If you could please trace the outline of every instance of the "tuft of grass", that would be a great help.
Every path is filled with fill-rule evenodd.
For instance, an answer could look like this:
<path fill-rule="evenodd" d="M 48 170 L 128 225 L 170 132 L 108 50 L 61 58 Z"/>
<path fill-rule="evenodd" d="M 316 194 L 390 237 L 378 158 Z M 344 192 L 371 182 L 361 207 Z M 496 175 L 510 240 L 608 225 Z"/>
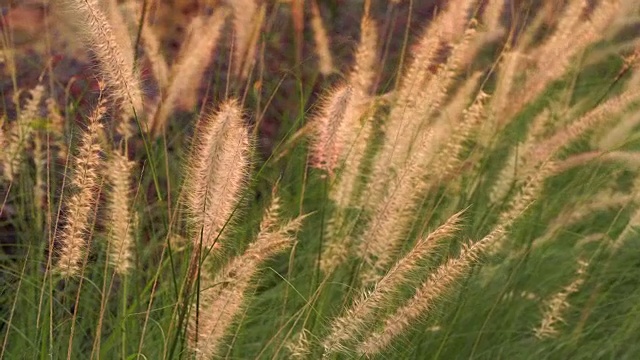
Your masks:
<path fill-rule="evenodd" d="M 1 73 L 9 81 L 1 84 L 0 161 L 0 358 L 228 359 L 473 358 L 632 358 L 640 356 L 636 341 L 640 297 L 637 234 L 640 223 L 637 64 L 636 2 L 617 0 L 569 0 L 560 4 L 525 2 L 506 7 L 504 1 L 455 0 L 440 2 L 395 1 L 334 4 L 330 1 L 220 1 L 189 11 L 156 2 L 61 0 L 35 6 L 25 4 L 2 12 Z M 34 49 L 21 46 L 21 11 L 36 11 L 44 22 L 42 35 L 30 31 Z M 179 32 L 163 27 L 182 18 Z"/>

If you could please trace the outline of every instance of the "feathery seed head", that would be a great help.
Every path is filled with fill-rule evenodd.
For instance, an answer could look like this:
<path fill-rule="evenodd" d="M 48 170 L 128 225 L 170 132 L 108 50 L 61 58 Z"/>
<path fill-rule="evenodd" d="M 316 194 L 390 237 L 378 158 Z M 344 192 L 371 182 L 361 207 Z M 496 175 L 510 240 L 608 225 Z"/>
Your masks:
<path fill-rule="evenodd" d="M 376 76 L 377 62 L 378 33 L 376 21 L 367 16 L 363 16 L 361 23 L 360 41 L 355 56 L 355 62 L 354 67 L 349 77 L 349 82 L 354 88 L 354 98 L 366 98 L 371 91 Z"/>
<path fill-rule="evenodd" d="M 578 260 L 578 268 L 576 271 L 576 278 L 559 292 L 550 297 L 544 304 L 544 310 L 541 323 L 534 331 L 536 337 L 542 339 L 556 336 L 558 333 L 557 324 L 564 322 L 562 315 L 563 313 L 570 305 L 568 301 L 569 296 L 579 291 L 586 278 L 586 271 L 589 265 L 588 261 Z"/>
<path fill-rule="evenodd" d="M 65 120 L 62 116 L 56 102 L 53 98 L 48 98 L 46 101 L 47 113 L 49 118 L 50 124 L 50 132 L 52 133 L 58 152 L 58 158 L 62 159 L 66 158 L 67 154 L 67 146 L 64 140 L 64 134 Z"/>
<path fill-rule="evenodd" d="M 259 8 L 256 0 L 226 0 L 225 3 L 232 9 L 233 15 L 233 26 L 235 38 L 234 45 L 234 60 L 233 64 L 234 70 L 234 74 L 241 79 L 245 79 L 248 75 L 249 71 L 255 60 L 257 39 L 259 38 L 259 32 L 264 19 L 265 5 Z"/>
<path fill-rule="evenodd" d="M 416 269 L 419 261 L 429 255 L 438 243 L 449 237 L 458 230 L 462 212 L 458 212 L 452 216 L 443 224 L 424 238 L 419 240 L 411 250 L 402 258 L 376 283 L 371 292 L 364 291 L 361 296 L 343 315 L 332 322 L 331 332 L 323 343 L 327 354 L 338 351 L 343 348 L 346 343 L 357 339 L 366 324 L 374 320 L 373 315 L 374 311 L 382 306 L 388 297 L 395 293 L 398 289 L 407 279 L 408 274 Z"/>
<path fill-rule="evenodd" d="M 9 181 L 13 181 L 18 174 L 24 159 L 26 150 L 30 148 L 30 143 L 34 135 L 34 124 L 39 115 L 40 104 L 44 94 L 44 86 L 38 85 L 30 91 L 31 98 L 25 104 L 19 113 L 17 121 L 12 123 L 8 135 L 5 140 L 7 143 L 7 148 L 3 157 L 3 175 Z"/>
<path fill-rule="evenodd" d="M 194 310 L 188 329 L 189 346 L 195 352 L 198 359 L 210 359 L 217 352 L 220 342 L 235 318 L 242 308 L 245 295 L 251 286 L 251 281 L 265 261 L 291 246 L 294 240 L 292 233 L 298 230 L 304 217 L 300 217 L 280 226 L 276 226 L 277 210 L 280 206 L 278 196 L 272 198 L 272 203 L 264 216 L 255 242 L 251 243 L 244 253 L 234 258 L 212 280 L 205 272 L 201 282 L 205 283 L 200 287 L 204 289 L 200 295 L 200 317 L 196 319 Z"/>
<path fill-rule="evenodd" d="M 142 114 L 142 94 L 139 83 L 139 79 L 133 61 L 133 57 L 125 54 L 133 53 L 133 49 L 122 49 L 123 44 L 117 40 L 112 26 L 101 9 L 97 0 L 59 0 L 63 3 L 74 19 L 83 30 L 81 34 L 85 41 L 92 50 L 98 63 L 100 72 L 112 97 L 123 104 L 125 111 L 132 116 L 134 110 L 138 115 Z"/>
<path fill-rule="evenodd" d="M 329 93 L 319 111 L 316 115 L 313 120 L 315 124 L 315 135 L 312 145 L 312 160 L 313 166 L 324 170 L 333 175 L 343 154 L 345 146 L 345 141 L 349 136 L 348 132 L 351 127 L 345 120 L 349 119 L 348 114 L 351 110 L 351 99 L 353 91 L 350 86 L 340 86 Z"/>
<path fill-rule="evenodd" d="M 193 143 L 193 148 L 188 165 L 186 183 L 186 203 L 190 216 L 191 221 L 198 234 L 194 240 L 194 244 L 199 244 L 201 239 L 204 248 L 209 248 L 214 245 L 239 202 L 250 164 L 250 157 L 251 145 L 247 129 L 242 118 L 242 112 L 239 105 L 234 99 L 223 104 L 218 112 L 212 113 L 205 116 L 199 125 Z"/>
<path fill-rule="evenodd" d="M 212 15 L 195 17 L 189 25 L 190 29 L 188 39 L 181 48 L 166 84 L 162 89 L 162 96 L 151 115 L 150 132 L 155 136 L 161 135 L 180 100 L 195 105 L 197 98 L 198 86 L 201 82 L 204 73 L 211 60 L 216 48 L 229 14 L 228 9 L 222 8 L 216 10 Z M 158 59 L 158 69 L 162 71 L 162 61 Z"/>
<path fill-rule="evenodd" d="M 99 122 L 105 112 L 104 101 L 102 99 L 89 119 L 87 130 L 83 133 L 79 150 L 76 158 L 70 188 L 71 194 L 66 203 L 66 215 L 63 227 L 56 236 L 56 241 L 59 245 L 59 258 L 55 268 L 65 278 L 78 275 L 87 244 L 90 230 L 90 220 L 98 200 L 100 169 L 102 165 L 100 138 L 103 126 Z"/>
<path fill-rule="evenodd" d="M 111 190 L 109 194 L 108 211 L 109 223 L 109 237 L 108 235 L 109 248 L 108 261 L 115 269 L 116 273 L 123 275 L 127 273 L 131 266 L 132 250 L 133 244 L 134 216 L 131 211 L 130 180 L 134 163 L 128 160 L 127 156 L 118 152 L 114 152 L 113 157 L 110 162 L 109 170 L 107 174 L 111 186 Z"/>
<path fill-rule="evenodd" d="M 320 73 L 325 76 L 330 75 L 334 70 L 333 62 L 330 47 L 330 41 L 323 23 L 319 8 L 316 1 L 311 1 L 311 7 L 312 13 L 311 26 L 313 33 L 316 47 L 315 47 L 318 58 Z"/>
<path fill-rule="evenodd" d="M 501 24 L 502 16 L 506 3 L 505 1 L 501 0 L 488 0 L 484 8 L 482 16 L 482 21 L 489 31 L 495 31 L 501 28 Z"/>
<path fill-rule="evenodd" d="M 383 329 L 370 335 L 358 348 L 358 352 L 364 355 L 371 356 L 377 354 L 388 346 L 392 340 L 402 333 L 424 313 L 430 311 L 433 307 L 435 302 L 462 276 L 466 273 L 473 263 L 477 261 L 479 255 L 483 254 L 493 243 L 502 237 L 505 228 L 498 226 L 492 232 L 482 239 L 470 245 L 463 246 L 459 256 L 448 260 L 433 272 L 407 303 L 398 309 L 394 314 L 387 318 Z"/>

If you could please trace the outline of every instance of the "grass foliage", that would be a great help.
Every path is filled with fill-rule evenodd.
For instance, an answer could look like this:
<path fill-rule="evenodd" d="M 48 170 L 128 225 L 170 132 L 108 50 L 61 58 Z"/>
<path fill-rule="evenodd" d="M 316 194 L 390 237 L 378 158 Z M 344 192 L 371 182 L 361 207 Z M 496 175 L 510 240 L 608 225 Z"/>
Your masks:
<path fill-rule="evenodd" d="M 14 25 L 2 14 L 2 69 L 4 102 L 0 132 L 0 358 L 137 359 L 278 359 L 282 358 L 505 359 L 631 359 L 640 357 L 640 270 L 638 236 L 640 225 L 639 87 L 638 2 L 620 0 L 519 2 L 459 0 L 436 2 L 425 17 L 418 1 L 370 1 L 346 7 L 360 22 L 350 57 L 332 43 L 338 29 L 327 28 L 331 2 L 222 0 L 190 17 L 179 51 L 169 49 L 159 23 L 161 2 L 141 1 L 53 0 L 43 3 L 48 38 L 55 34 L 77 41 L 87 54 L 92 79 L 80 92 L 46 64 L 35 85 L 22 78 L 27 65 L 14 42 Z M 272 51 L 284 43 L 294 66 L 288 69 Z M 402 17 L 419 19 L 417 27 L 409 20 L 400 33 L 391 30 Z M 279 24 L 291 15 L 291 40 Z"/>

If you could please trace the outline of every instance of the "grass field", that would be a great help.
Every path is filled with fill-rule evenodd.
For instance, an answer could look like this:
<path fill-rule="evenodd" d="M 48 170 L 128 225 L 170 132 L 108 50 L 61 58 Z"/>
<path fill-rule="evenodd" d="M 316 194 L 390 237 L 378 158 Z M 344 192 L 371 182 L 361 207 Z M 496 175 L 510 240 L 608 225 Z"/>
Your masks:
<path fill-rule="evenodd" d="M 499 0 L 227 1 L 45 0 L 3 6 L 2 14 L 0 170 L 0 359 L 462 359 L 637 359 L 640 355 L 637 335 L 640 330 L 640 177 L 638 1 L 631 0 L 503 1 Z"/>

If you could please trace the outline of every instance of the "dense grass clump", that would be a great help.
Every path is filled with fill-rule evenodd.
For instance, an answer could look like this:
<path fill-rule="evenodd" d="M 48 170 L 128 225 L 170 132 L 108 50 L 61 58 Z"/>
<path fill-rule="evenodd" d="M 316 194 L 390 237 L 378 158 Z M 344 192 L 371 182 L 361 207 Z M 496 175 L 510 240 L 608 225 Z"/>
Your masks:
<path fill-rule="evenodd" d="M 640 329 L 640 270 L 637 232 L 640 225 L 639 86 L 637 29 L 640 5 L 628 0 L 507 1 L 497 0 L 406 1 L 363 1 L 338 6 L 331 1 L 285 1 L 237 0 L 198 2 L 195 12 L 180 13 L 178 3 L 128 0 L 55 0 L 10 8 L 1 15 L 3 93 L 0 163 L 0 358 L 261 359 L 639 358 L 636 335 Z M 15 21 L 26 13 L 38 13 L 44 32 L 28 32 L 30 49 L 18 40 L 24 25 Z M 343 27 L 336 12 L 349 15 L 354 26 Z M 177 36 L 166 23 L 183 26 Z"/>

